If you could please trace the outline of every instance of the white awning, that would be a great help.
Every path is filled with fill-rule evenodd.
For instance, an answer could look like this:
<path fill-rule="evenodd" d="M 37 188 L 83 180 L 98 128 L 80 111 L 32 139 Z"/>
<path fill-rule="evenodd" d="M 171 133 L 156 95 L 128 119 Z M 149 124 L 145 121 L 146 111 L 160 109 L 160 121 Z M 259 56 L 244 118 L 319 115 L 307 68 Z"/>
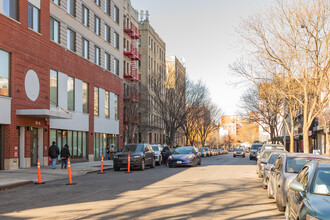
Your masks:
<path fill-rule="evenodd" d="M 25 116 L 35 117 L 44 118 L 48 118 L 59 119 L 72 119 L 72 114 L 69 113 L 62 110 L 56 109 L 22 109 L 20 110 L 16 110 L 16 115 Z"/>

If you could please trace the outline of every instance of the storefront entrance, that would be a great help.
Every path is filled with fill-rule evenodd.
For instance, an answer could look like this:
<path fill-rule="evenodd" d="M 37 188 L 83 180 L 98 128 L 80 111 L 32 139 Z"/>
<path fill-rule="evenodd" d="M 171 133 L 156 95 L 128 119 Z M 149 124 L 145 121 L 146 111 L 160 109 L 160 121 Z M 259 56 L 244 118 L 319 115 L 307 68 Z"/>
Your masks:
<path fill-rule="evenodd" d="M 31 150 L 31 156 L 30 154 L 31 162 L 31 166 L 37 166 L 38 152 L 38 129 L 36 128 L 32 128 L 31 133 L 31 146 L 30 144 Z"/>

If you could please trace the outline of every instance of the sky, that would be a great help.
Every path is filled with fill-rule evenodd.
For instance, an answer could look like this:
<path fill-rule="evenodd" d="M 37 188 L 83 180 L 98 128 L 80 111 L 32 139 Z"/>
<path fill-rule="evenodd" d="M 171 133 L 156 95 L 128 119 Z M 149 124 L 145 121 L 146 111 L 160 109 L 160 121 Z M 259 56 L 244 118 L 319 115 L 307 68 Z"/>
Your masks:
<path fill-rule="evenodd" d="M 140 10 L 148 10 L 150 15 L 149 18 L 150 23 L 156 31 L 166 43 L 166 55 L 171 56 L 184 57 L 186 65 L 187 73 L 192 80 L 196 81 L 200 79 L 204 82 L 209 90 L 212 101 L 220 107 L 228 115 L 240 113 L 239 103 L 240 97 L 246 88 L 239 86 L 235 86 L 233 82 L 238 80 L 229 69 L 229 65 L 243 56 L 240 45 L 241 43 L 236 31 L 242 19 L 254 14 L 263 9 L 271 0 L 131 0 L 133 7 L 140 12 Z"/>

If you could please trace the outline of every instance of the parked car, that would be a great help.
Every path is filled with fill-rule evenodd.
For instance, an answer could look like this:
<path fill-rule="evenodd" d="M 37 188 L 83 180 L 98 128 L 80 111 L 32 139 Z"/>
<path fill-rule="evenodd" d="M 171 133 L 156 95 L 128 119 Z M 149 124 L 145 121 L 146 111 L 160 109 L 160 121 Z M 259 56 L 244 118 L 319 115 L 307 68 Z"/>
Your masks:
<path fill-rule="evenodd" d="M 288 199 L 286 210 L 286 215 L 287 219 L 330 219 L 330 161 L 328 160 L 326 161 L 312 161 L 305 166 L 289 186 Z"/>
<path fill-rule="evenodd" d="M 270 170 L 269 180 L 268 185 L 268 198 L 275 198 L 277 207 L 279 211 L 284 211 L 286 206 L 287 199 L 287 195 L 289 183 L 293 180 L 304 166 L 307 163 L 312 160 L 323 159 L 330 159 L 324 156 L 318 155 L 299 153 L 281 153 L 278 158 Z"/>
<path fill-rule="evenodd" d="M 158 144 L 159 145 L 155 144 L 157 145 L 151 145 L 152 148 L 155 153 L 155 159 L 156 157 L 155 161 L 157 165 L 161 165 L 162 160 L 162 156 L 161 152 L 162 150 L 162 146 Z"/>
<path fill-rule="evenodd" d="M 264 167 L 267 163 L 267 161 L 272 152 L 276 151 L 274 150 L 265 150 L 260 156 L 260 157 L 257 162 L 257 173 L 259 178 L 263 178 L 264 168 Z M 282 152 L 284 151 L 279 151 Z"/>
<path fill-rule="evenodd" d="M 144 170 L 146 165 L 151 167 L 149 168 L 154 168 L 155 166 L 155 153 L 152 149 L 152 147 L 148 144 L 128 144 L 130 145 L 125 145 L 121 151 L 114 155 L 114 161 L 113 159 L 114 169 L 115 171 L 119 171 L 121 167 L 122 168 L 127 168 L 128 164 L 128 155 L 130 155 L 130 167 L 133 168 L 139 168 L 140 170 Z"/>
<path fill-rule="evenodd" d="M 206 157 L 207 156 L 206 151 L 202 148 L 200 148 L 199 151 L 200 152 L 202 157 Z"/>
<path fill-rule="evenodd" d="M 263 180 L 263 188 L 265 188 L 266 189 L 268 184 L 269 178 L 269 174 L 271 166 L 274 164 L 280 154 L 284 152 L 282 151 L 273 151 L 269 157 L 265 166 L 264 165 Z"/>
<path fill-rule="evenodd" d="M 261 143 L 255 143 L 251 145 L 250 154 L 249 159 L 252 160 L 252 159 L 256 160 L 257 158 L 257 152 L 260 146 L 261 148 L 263 144 Z"/>
<path fill-rule="evenodd" d="M 211 153 L 210 149 L 206 147 L 200 149 L 203 149 L 206 153 L 206 155 L 207 157 L 212 156 Z"/>
<path fill-rule="evenodd" d="M 257 156 L 257 158 L 266 150 L 282 150 L 286 151 L 285 147 L 284 145 L 272 144 L 263 144 L 260 151 L 259 152 Z"/>
<path fill-rule="evenodd" d="M 241 157 L 245 158 L 245 153 L 243 149 L 241 148 L 236 148 L 233 154 L 233 157 L 239 156 L 243 156 Z"/>
<path fill-rule="evenodd" d="M 223 153 L 223 148 L 218 148 L 220 149 L 217 149 L 219 155 L 222 155 Z"/>
<path fill-rule="evenodd" d="M 192 166 L 201 165 L 201 154 L 198 150 L 198 149 L 192 146 L 184 146 L 186 147 L 182 147 L 176 148 L 171 156 L 169 156 L 168 161 L 169 167 L 182 166 Z"/>

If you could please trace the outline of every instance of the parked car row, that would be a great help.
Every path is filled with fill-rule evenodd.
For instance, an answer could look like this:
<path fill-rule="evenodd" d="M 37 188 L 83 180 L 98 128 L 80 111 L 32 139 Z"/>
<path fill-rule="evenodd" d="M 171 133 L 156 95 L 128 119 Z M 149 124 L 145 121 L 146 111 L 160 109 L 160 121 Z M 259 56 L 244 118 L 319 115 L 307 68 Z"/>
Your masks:
<path fill-rule="evenodd" d="M 257 163 L 257 169 L 258 177 L 263 179 L 262 182 L 263 187 L 267 189 L 267 194 L 268 198 L 276 200 L 276 205 L 279 211 L 285 211 L 286 219 L 330 219 L 330 157 L 319 155 L 299 153 L 289 153 L 280 147 L 274 148 L 264 145 L 261 149 Z"/>
<path fill-rule="evenodd" d="M 161 146 L 162 145 L 139 144 L 128 144 L 123 147 L 123 149 L 115 154 L 113 162 L 115 171 L 118 171 L 122 168 L 128 168 L 128 156 L 130 156 L 130 168 L 144 170 L 146 166 L 153 168 L 157 165 L 161 165 L 163 162 L 165 165 L 169 165 L 169 167 L 182 166 L 194 166 L 201 165 L 201 161 L 202 155 L 199 151 L 198 148 L 190 146 L 180 147 L 177 148 L 172 151 L 170 149 L 167 145 Z"/>
<path fill-rule="evenodd" d="M 203 147 L 205 148 L 200 148 L 199 151 L 202 155 L 202 157 L 206 157 L 215 156 L 219 155 L 226 154 L 229 152 L 223 148 L 213 149 L 207 148 L 209 147 Z"/>

